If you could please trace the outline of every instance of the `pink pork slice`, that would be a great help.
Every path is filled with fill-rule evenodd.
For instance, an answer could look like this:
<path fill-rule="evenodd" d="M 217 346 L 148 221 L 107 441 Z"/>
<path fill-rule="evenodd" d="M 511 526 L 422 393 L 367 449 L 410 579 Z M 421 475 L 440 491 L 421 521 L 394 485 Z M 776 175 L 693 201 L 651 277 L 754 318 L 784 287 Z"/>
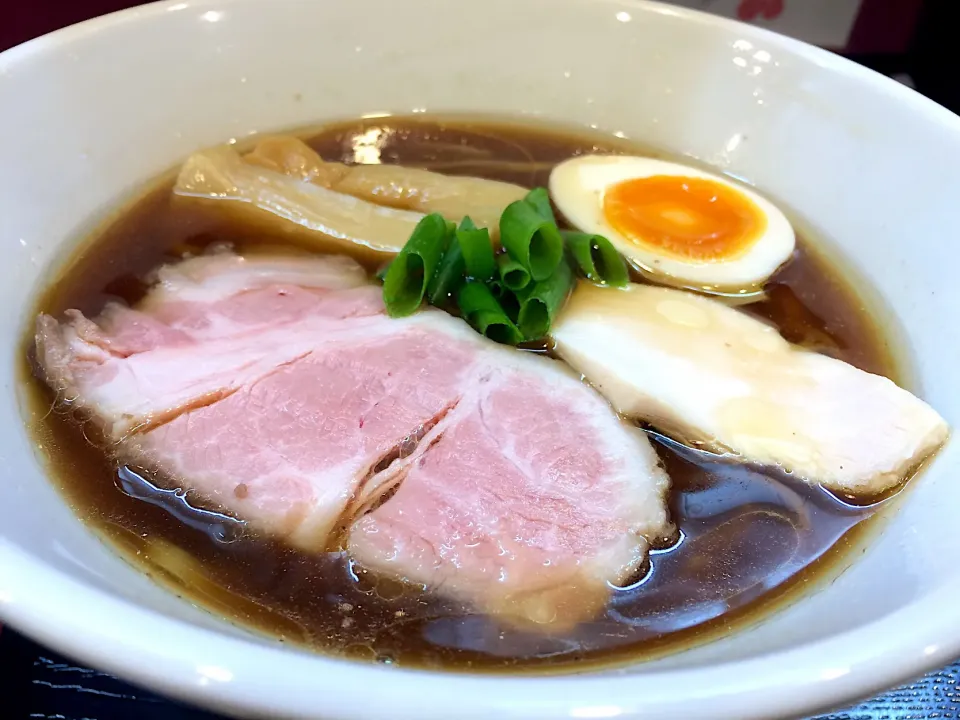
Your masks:
<path fill-rule="evenodd" d="M 186 412 L 165 424 L 126 440 L 126 454 L 138 464 L 182 478 L 218 504 L 305 549 L 325 548 L 341 517 L 365 480 L 369 482 L 379 469 L 410 448 L 455 402 L 473 360 L 470 347 L 436 342 L 435 335 L 414 325 L 384 321 L 392 331 L 375 335 L 367 328 L 318 343 L 315 350 L 275 369 L 217 402 Z"/>
<path fill-rule="evenodd" d="M 505 349 L 490 349 L 461 400 L 423 440 L 416 454 L 398 463 L 387 483 L 397 489 L 387 502 L 356 519 L 349 534 L 348 551 L 361 565 L 379 573 L 422 584 L 478 606 L 482 610 L 540 624 L 568 624 L 590 616 L 608 600 L 609 584 L 621 584 L 637 571 L 646 558 L 650 541 L 670 533 L 664 502 L 669 483 L 648 440 L 639 429 L 624 424 L 602 399 L 554 361 Z"/>
<path fill-rule="evenodd" d="M 101 426 L 119 460 L 142 466 L 168 485 L 182 487 L 247 521 L 250 526 L 307 550 L 327 549 L 347 532 L 347 549 L 361 566 L 430 588 L 489 611 L 541 622 L 571 621 L 588 616 L 607 596 L 607 584 L 623 581 L 643 563 L 651 541 L 669 532 L 664 498 L 668 482 L 646 437 L 621 422 L 604 401 L 557 362 L 488 343 L 460 321 L 433 309 L 399 321 L 386 317 L 379 292 L 356 264 L 342 258 L 280 257 L 219 254 L 161 268 L 154 289 L 137 308 L 110 305 L 95 322 L 72 310 L 63 323 L 44 315 L 37 322 L 38 359 L 52 388 Z"/>
<path fill-rule="evenodd" d="M 386 325 L 378 290 L 370 285 L 361 266 L 345 258 L 289 257 L 241 257 L 225 253 L 160 268 L 158 283 L 137 310 L 116 304 L 108 305 L 95 324 L 73 309 L 65 312 L 69 322 L 60 323 L 46 314 L 38 317 L 36 340 L 40 360 L 49 383 L 64 400 L 93 410 L 92 414 L 105 428 L 107 436 L 119 439 L 131 432 L 166 422 L 193 407 L 217 401 L 282 365 L 308 354 L 322 340 L 345 330 L 360 330 L 362 322 L 346 327 L 341 320 L 365 317 L 369 325 Z"/>
<path fill-rule="evenodd" d="M 49 382 L 66 399 L 100 423 L 119 459 L 142 467 L 248 521 L 253 526 L 309 550 L 323 549 L 359 486 L 382 463 L 416 440 L 407 436 L 425 432 L 456 398 L 462 374 L 469 372 L 475 348 L 436 345 L 420 320 L 394 322 L 384 314 L 379 288 L 370 286 L 360 266 L 341 258 L 245 259 L 226 254 L 194 260 L 160 271 L 161 282 L 138 309 L 110 306 L 96 324 L 71 310 L 66 324 L 44 315 L 38 319 L 37 350 Z M 238 263 L 250 270 L 243 282 Z M 364 284 L 343 281 L 342 272 Z"/>

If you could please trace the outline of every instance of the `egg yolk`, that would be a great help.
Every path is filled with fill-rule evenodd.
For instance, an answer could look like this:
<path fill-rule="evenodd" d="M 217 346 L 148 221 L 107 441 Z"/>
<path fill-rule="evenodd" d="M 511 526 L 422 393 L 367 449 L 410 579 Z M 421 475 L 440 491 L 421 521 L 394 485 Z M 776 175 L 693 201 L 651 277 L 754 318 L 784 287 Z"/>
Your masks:
<path fill-rule="evenodd" d="M 713 262 L 736 258 L 752 246 L 766 230 L 766 215 L 750 198 L 728 185 L 706 178 L 663 175 L 625 180 L 607 189 L 603 201 L 603 211 L 608 223 L 627 239 L 642 247 L 683 260 Z"/>

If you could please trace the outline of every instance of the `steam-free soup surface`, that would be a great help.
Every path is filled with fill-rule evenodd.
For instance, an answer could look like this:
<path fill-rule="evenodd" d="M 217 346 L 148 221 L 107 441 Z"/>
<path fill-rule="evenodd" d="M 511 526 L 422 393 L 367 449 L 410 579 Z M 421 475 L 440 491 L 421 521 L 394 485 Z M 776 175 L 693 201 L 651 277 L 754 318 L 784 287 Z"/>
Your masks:
<path fill-rule="evenodd" d="M 134 467 L 116 467 L 67 411 L 48 412 L 56 399 L 44 383 L 31 377 L 33 429 L 49 455 L 53 476 L 82 517 L 123 549 L 150 574 L 171 584 L 176 591 L 220 614 L 292 642 L 329 652 L 388 663 L 451 668 L 563 668 L 580 661 L 615 662 L 676 648 L 751 618 L 837 558 L 878 506 L 856 506 L 778 473 L 723 462 L 655 436 L 657 448 L 673 484 L 669 508 L 681 534 L 670 546 L 656 549 L 645 571 L 614 592 L 604 614 L 560 635 L 518 629 L 416 588 L 376 578 L 354 566 L 339 553 L 308 555 L 250 532 L 241 521 L 202 506 L 190 493 L 157 489 Z M 383 119 L 327 127 L 304 135 L 326 160 L 396 163 L 535 186 L 545 185 L 552 165 L 579 153 L 646 152 L 633 144 L 596 135 L 576 135 L 548 128 L 455 120 Z M 222 243 L 250 253 L 263 249 L 303 252 L 288 240 L 227 223 L 206 206 L 172 202 L 168 180 L 125 209 L 85 243 L 75 259 L 41 299 L 37 310 L 57 315 L 72 307 L 94 316 L 108 299 L 136 302 L 144 291 L 142 276 L 155 266 Z M 839 269 L 829 264 L 801 237 L 795 257 L 767 284 L 767 299 L 744 308 L 774 323 L 787 339 L 897 380 L 887 343 Z"/>

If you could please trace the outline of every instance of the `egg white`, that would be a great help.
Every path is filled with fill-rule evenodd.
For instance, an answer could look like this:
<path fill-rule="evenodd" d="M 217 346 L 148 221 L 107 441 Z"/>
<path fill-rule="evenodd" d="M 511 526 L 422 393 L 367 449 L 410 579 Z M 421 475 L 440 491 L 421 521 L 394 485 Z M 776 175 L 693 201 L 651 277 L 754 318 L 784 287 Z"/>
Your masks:
<path fill-rule="evenodd" d="M 659 282 L 721 292 L 738 292 L 755 290 L 789 258 L 795 249 L 796 241 L 794 230 L 782 212 L 758 194 L 727 179 L 692 167 L 644 157 L 584 155 L 562 162 L 551 172 L 549 190 L 554 203 L 571 224 L 582 231 L 602 235 L 643 272 Z M 705 261 L 685 260 L 638 245 L 617 231 L 606 219 L 603 209 L 605 191 L 623 181 L 654 176 L 684 176 L 711 180 L 732 189 L 754 203 L 766 219 L 766 230 L 746 251 L 734 258 Z"/>

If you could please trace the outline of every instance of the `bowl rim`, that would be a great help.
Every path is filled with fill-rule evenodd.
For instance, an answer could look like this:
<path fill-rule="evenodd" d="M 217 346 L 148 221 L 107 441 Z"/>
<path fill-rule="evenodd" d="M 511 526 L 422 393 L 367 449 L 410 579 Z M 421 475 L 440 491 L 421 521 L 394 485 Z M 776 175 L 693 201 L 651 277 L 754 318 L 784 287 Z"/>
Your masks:
<path fill-rule="evenodd" d="M 451 707 L 463 708 L 465 717 L 581 718 L 648 717 L 654 707 L 659 717 L 765 719 L 814 712 L 872 694 L 954 660 L 960 653 L 960 579 L 945 584 L 923 598 L 884 617 L 822 639 L 745 660 L 723 661 L 700 667 L 646 670 L 630 674 L 537 676 L 473 675 L 377 666 L 243 639 L 161 615 L 73 578 L 6 540 L 0 529 L 0 616 L 13 628 L 69 656 L 173 697 L 247 715 L 270 717 L 313 717 L 316 710 L 331 718 L 395 716 L 412 720 L 447 717 Z M 828 51 L 770 31 L 699 11 L 646 0 L 561 0 L 573 4 L 591 1 L 685 20 L 765 42 L 829 72 L 846 76 L 909 106 L 917 115 L 960 136 L 960 117 L 909 88 Z M 188 10 L 216 4 L 261 4 L 263 0 L 163 0 L 98 17 L 37 38 L 0 54 L 0 74 L 49 50 L 129 24 L 148 21 L 174 9 Z M 381 692 L 365 694 L 361 714 L 351 689 L 377 686 Z M 888 639 L 882 654 L 875 655 L 869 639 L 883 633 Z M 678 681 L 688 690 L 682 698 L 675 693 Z M 909 628 L 909 632 L 885 633 L 889 627 Z M 313 678 L 308 689 L 302 679 Z"/>

